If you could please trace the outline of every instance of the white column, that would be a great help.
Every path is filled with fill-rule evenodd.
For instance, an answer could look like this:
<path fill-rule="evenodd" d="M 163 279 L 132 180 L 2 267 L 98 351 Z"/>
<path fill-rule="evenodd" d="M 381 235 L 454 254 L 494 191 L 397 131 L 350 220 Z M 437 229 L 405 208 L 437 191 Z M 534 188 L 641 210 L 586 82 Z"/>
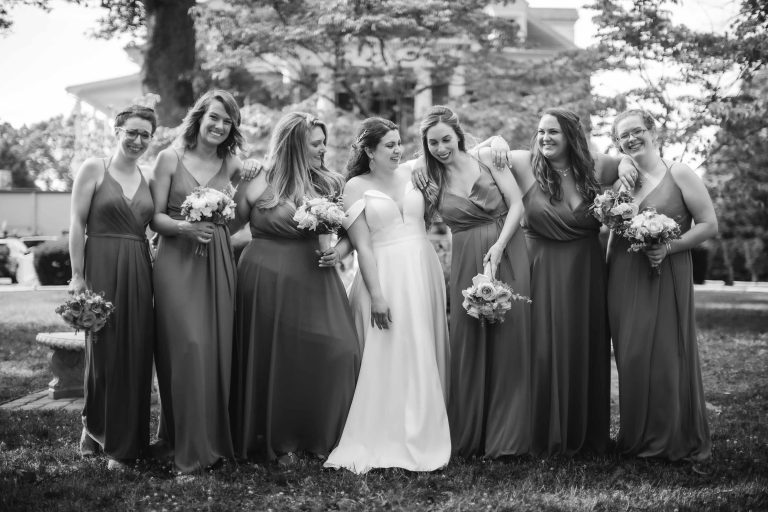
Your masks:
<path fill-rule="evenodd" d="M 466 93 L 466 89 L 465 70 L 464 66 L 456 66 L 454 70 L 453 74 L 449 83 L 448 92 L 449 97 L 454 98 L 462 96 Z"/>

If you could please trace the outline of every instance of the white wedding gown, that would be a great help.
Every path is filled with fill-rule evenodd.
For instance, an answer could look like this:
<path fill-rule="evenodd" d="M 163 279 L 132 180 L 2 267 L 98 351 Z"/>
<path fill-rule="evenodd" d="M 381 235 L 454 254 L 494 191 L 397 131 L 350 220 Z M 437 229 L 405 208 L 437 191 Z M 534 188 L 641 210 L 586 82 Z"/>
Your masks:
<path fill-rule="evenodd" d="M 394 199 L 379 191 L 371 190 L 349 208 L 344 227 L 351 225 L 363 211 L 369 228 L 381 286 L 392 315 L 392 322 L 386 331 L 370 325 L 370 297 L 359 271 L 350 289 L 350 298 L 359 338 L 364 345 L 362 363 L 353 400 L 340 442 L 327 459 L 325 467 L 344 468 L 359 474 L 374 468 L 398 467 L 413 471 L 431 471 L 445 466 L 451 456 L 451 443 L 445 401 L 447 396 L 448 334 L 445 310 L 446 300 L 443 273 L 435 250 L 427 238 L 423 219 L 424 203 L 422 196 L 409 182 L 406 186 L 402 216 Z"/>

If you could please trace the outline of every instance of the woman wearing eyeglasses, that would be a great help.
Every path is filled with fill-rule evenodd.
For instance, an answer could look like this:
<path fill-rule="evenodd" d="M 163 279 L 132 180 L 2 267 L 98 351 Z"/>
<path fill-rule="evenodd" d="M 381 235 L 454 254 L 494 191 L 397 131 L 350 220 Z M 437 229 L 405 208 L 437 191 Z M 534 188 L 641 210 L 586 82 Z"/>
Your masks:
<path fill-rule="evenodd" d="M 283 464 L 294 463 L 299 452 L 325 458 L 340 438 L 353 396 L 361 357 L 353 317 L 342 282 L 334 267 L 339 259 L 335 248 L 320 254 L 317 235 L 299 229 L 293 215 L 305 199 L 339 194 L 344 184 L 344 178 L 324 165 L 327 136 L 327 125 L 308 113 L 292 112 L 283 116 L 274 127 L 264 171 L 238 192 L 237 215 L 240 222 L 248 221 L 253 239 L 242 252 L 238 266 L 235 354 L 236 366 L 233 373 L 232 423 L 236 454 L 240 458 L 276 459 Z"/>
<path fill-rule="evenodd" d="M 613 135 L 621 151 L 630 157 L 639 171 L 638 183 L 631 192 L 641 211 L 651 207 L 677 221 L 681 228 L 682 237 L 665 245 L 659 245 L 643 252 L 629 252 L 626 240 L 613 236 L 609 256 L 608 303 L 611 330 L 619 375 L 620 409 L 620 428 L 617 447 L 623 454 L 644 457 L 702 460 L 710 456 L 711 446 L 696 339 L 691 249 L 718 233 L 717 219 L 710 197 L 701 179 L 685 164 L 663 159 L 659 153 L 654 119 L 644 110 L 630 110 L 618 115 L 613 125 Z M 658 266 L 660 273 L 652 272 L 650 265 Z"/>
<path fill-rule="evenodd" d="M 115 304 L 115 310 L 106 325 L 99 331 L 97 341 L 91 336 L 86 337 L 85 402 L 82 413 L 83 429 L 80 442 L 82 456 L 91 456 L 102 450 L 108 456 L 108 469 L 122 469 L 144 454 L 149 441 L 149 427 L 154 321 L 152 302 L 152 271 L 145 230 L 153 216 L 153 203 L 149 188 L 137 162 L 146 151 L 157 124 L 154 110 L 145 107 L 132 106 L 117 114 L 115 121 L 116 149 L 110 157 L 87 159 L 76 174 L 71 198 L 70 251 L 72 277 L 69 287 L 70 293 L 78 293 L 88 289 L 104 293 L 105 299 Z"/>
<path fill-rule="evenodd" d="M 155 203 L 155 214 L 151 226 L 160 236 L 154 271 L 154 283 L 157 332 L 156 366 L 161 402 L 161 412 L 156 455 L 172 449 L 176 469 L 183 473 L 207 468 L 224 458 L 233 457 L 229 418 L 229 408 L 235 290 L 235 265 L 228 226 L 206 222 L 188 222 L 181 212 L 181 206 L 188 194 L 202 186 L 226 192 L 239 181 L 242 164 L 234 152 L 244 144 L 240 130 L 240 112 L 233 95 L 221 90 L 212 90 L 201 96 L 185 116 L 177 142 L 158 155 L 150 185 Z M 200 244 L 208 245 L 204 255 L 195 250 Z"/>

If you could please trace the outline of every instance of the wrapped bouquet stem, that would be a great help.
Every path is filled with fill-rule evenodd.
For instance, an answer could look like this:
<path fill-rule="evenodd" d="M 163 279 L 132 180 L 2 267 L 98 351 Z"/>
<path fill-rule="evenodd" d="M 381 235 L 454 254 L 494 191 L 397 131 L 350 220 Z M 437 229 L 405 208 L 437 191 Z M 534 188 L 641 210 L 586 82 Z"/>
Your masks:
<path fill-rule="evenodd" d="M 232 198 L 234 194 L 234 188 L 230 184 L 230 189 L 226 191 L 221 191 L 207 187 L 197 187 L 187 196 L 182 204 L 181 210 L 181 214 L 185 216 L 185 220 L 192 222 L 200 222 L 207 221 L 216 224 L 223 225 L 234 218 L 235 214 L 235 204 Z M 208 244 L 198 243 L 195 253 L 196 255 L 206 257 L 208 253 Z"/>

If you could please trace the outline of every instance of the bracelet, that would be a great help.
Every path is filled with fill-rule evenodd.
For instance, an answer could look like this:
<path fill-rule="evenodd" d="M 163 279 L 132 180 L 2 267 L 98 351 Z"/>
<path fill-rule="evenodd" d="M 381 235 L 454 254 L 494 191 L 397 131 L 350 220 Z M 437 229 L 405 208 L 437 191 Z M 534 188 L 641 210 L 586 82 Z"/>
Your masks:
<path fill-rule="evenodd" d="M 670 254 L 671 254 L 672 249 L 671 246 L 671 242 L 669 241 L 665 243 L 666 247 L 668 256 Z"/>

